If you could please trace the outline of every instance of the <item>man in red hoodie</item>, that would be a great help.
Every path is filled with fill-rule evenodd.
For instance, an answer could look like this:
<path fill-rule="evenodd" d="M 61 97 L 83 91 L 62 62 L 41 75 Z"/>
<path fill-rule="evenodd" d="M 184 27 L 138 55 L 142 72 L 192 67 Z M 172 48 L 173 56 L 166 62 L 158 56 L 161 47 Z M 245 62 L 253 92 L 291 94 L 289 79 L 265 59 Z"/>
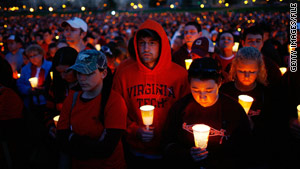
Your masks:
<path fill-rule="evenodd" d="M 122 71 L 120 71 L 115 75 L 113 83 L 113 89 L 120 93 L 123 97 L 126 103 L 128 109 L 126 142 L 128 146 L 127 157 L 128 168 L 160 168 L 162 160 L 162 149 L 160 149 L 162 128 L 163 128 L 169 109 L 175 101 L 190 92 L 190 91 L 187 79 L 187 73 L 185 69 L 171 61 L 171 50 L 167 36 L 164 30 L 160 24 L 152 20 L 147 20 L 141 25 L 134 38 L 134 45 L 136 57 L 136 61 L 134 60 L 127 66 L 122 67 Z M 144 105 L 152 105 L 155 107 L 154 111 L 153 124 L 151 125 L 149 130 L 146 129 L 142 119 L 140 107 Z"/>

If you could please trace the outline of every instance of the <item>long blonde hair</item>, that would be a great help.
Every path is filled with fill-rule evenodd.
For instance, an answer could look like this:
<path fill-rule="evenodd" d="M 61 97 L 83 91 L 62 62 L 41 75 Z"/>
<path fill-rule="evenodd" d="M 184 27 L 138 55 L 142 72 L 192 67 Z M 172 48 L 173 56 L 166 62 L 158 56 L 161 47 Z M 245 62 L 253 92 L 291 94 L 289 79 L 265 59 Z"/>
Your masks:
<path fill-rule="evenodd" d="M 237 68 L 237 64 L 241 62 L 241 61 L 248 60 L 256 61 L 258 65 L 258 74 L 256 80 L 258 82 L 266 86 L 268 85 L 267 78 L 267 74 L 263 58 L 262 59 L 262 55 L 256 48 L 252 47 L 242 47 L 237 53 L 235 58 L 233 59 L 231 67 L 229 74 L 229 80 L 237 80 L 237 74 L 236 76 Z"/>

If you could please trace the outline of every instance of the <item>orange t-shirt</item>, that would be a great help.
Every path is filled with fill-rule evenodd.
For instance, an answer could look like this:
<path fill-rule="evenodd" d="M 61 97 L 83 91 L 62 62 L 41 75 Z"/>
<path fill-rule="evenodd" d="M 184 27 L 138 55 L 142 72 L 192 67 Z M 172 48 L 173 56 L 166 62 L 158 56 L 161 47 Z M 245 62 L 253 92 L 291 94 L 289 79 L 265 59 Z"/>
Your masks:
<path fill-rule="evenodd" d="M 99 118 L 101 104 L 101 94 L 91 100 L 87 102 L 83 102 L 80 98 L 82 92 L 79 92 L 76 101 L 75 105 L 72 110 L 71 115 L 70 114 L 71 104 L 72 106 L 74 92 L 69 95 L 66 99 L 63 106 L 58 123 L 57 128 L 59 130 L 64 129 L 68 129 L 71 124 L 72 126 L 72 130 L 77 134 L 83 136 L 88 136 L 93 139 L 99 139 L 101 135 L 105 128 L 116 129 L 121 129 L 126 130 L 126 125 L 127 109 L 124 101 L 122 97 L 117 93 L 112 90 L 104 111 L 104 127 Z M 105 159 L 76 160 L 74 158 L 72 161 L 72 168 L 100 169 L 121 168 L 125 168 L 126 164 L 124 158 L 123 146 L 120 140 L 113 153 L 109 158 Z"/>

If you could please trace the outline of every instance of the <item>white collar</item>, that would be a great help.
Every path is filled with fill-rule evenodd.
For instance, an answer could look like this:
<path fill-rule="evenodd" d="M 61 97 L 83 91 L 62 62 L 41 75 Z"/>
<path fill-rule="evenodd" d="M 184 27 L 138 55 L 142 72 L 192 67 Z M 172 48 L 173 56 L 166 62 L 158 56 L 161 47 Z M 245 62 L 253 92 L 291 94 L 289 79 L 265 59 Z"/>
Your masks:
<path fill-rule="evenodd" d="M 225 57 L 221 55 L 220 56 L 221 59 L 226 60 L 232 60 L 230 59 L 234 58 L 235 55 L 233 53 L 233 55 L 229 57 Z"/>

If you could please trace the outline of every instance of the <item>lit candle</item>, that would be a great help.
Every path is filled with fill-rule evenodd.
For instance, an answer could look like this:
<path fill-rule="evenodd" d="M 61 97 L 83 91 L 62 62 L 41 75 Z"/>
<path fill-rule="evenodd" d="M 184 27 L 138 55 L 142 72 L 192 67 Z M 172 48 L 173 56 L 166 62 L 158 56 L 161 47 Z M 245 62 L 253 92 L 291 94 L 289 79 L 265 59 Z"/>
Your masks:
<path fill-rule="evenodd" d="M 300 103 L 297 107 L 298 113 L 298 121 L 300 125 Z"/>
<path fill-rule="evenodd" d="M 57 127 L 57 123 L 59 119 L 60 115 L 58 115 L 53 118 L 55 126 Z"/>
<path fill-rule="evenodd" d="M 149 130 L 149 126 L 152 125 L 153 122 L 154 110 L 155 107 L 151 105 L 145 105 L 140 107 L 142 118 L 144 125 L 146 125 L 147 130 Z"/>
<path fill-rule="evenodd" d="M 233 52 L 237 52 L 239 47 L 239 42 L 235 42 L 233 48 L 232 46 L 232 50 Z"/>
<path fill-rule="evenodd" d="M 53 72 L 51 70 L 50 75 L 52 81 L 53 79 Z"/>
<path fill-rule="evenodd" d="M 239 102 L 242 106 L 244 109 L 246 113 L 247 115 L 249 111 L 251 106 L 254 99 L 251 97 L 247 95 L 239 95 L 238 98 L 239 98 Z"/>
<path fill-rule="evenodd" d="M 284 75 L 284 74 L 287 70 L 287 68 L 285 67 L 280 67 L 281 74 Z"/>
<path fill-rule="evenodd" d="M 192 59 L 185 59 L 185 65 L 187 70 L 188 70 L 192 62 Z"/>
<path fill-rule="evenodd" d="M 207 146 L 210 130 L 210 127 L 206 125 L 202 124 L 197 124 L 192 127 L 193 131 L 194 138 L 195 144 L 195 146 L 201 148 L 201 149 L 205 149 Z"/>
<path fill-rule="evenodd" d="M 31 77 L 33 78 L 29 78 L 29 81 L 32 87 L 32 88 L 36 88 L 38 83 L 38 78 L 36 77 Z"/>
<path fill-rule="evenodd" d="M 101 49 L 101 45 L 100 44 L 96 44 L 95 46 L 96 50 L 100 51 Z"/>
<path fill-rule="evenodd" d="M 20 72 L 19 74 L 18 72 L 17 77 L 20 78 L 21 76 Z"/>

